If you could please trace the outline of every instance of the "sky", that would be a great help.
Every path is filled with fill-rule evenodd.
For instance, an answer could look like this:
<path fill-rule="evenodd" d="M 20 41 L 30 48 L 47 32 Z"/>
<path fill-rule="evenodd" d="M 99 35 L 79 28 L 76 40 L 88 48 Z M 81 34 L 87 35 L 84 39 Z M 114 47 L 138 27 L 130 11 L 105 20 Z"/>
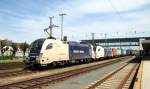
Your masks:
<path fill-rule="evenodd" d="M 46 28 L 49 26 L 49 18 L 50 16 L 54 16 L 53 20 L 53 24 L 60 26 L 61 22 L 61 18 L 59 15 L 60 13 L 64 13 L 68 14 L 64 16 L 64 35 L 68 37 L 68 39 L 73 41 L 77 41 L 85 39 L 91 39 L 91 33 L 95 33 L 95 39 L 109 38 L 132 37 L 146 36 L 150 36 L 150 0 L 0 0 L 0 39 L 7 39 L 11 40 L 15 42 L 26 42 L 30 43 L 36 39 L 45 37 L 49 36 L 42 30 Z M 60 39 L 60 27 L 57 27 L 53 29 L 53 36 L 57 38 L 58 39 Z"/>

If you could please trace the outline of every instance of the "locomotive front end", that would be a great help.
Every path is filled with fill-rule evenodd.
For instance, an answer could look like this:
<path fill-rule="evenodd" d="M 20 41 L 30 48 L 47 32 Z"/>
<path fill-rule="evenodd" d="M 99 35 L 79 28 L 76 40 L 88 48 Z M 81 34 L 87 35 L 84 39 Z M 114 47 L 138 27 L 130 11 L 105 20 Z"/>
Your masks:
<path fill-rule="evenodd" d="M 39 40 L 34 40 L 36 41 L 32 42 L 30 49 L 28 60 L 28 64 L 30 65 L 34 65 L 32 66 L 37 65 L 40 63 L 40 57 L 42 56 L 41 49 L 43 44 L 45 40 L 46 39 L 37 39 Z"/>

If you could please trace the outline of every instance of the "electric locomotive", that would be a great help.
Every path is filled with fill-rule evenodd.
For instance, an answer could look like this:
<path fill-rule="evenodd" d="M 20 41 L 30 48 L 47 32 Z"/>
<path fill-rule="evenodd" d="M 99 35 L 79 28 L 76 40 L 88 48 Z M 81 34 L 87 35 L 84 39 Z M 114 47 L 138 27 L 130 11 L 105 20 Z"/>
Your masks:
<path fill-rule="evenodd" d="M 72 42 L 62 41 L 54 39 L 49 39 L 50 38 L 46 39 L 38 39 L 33 42 L 32 42 L 29 54 L 28 60 L 28 64 L 33 65 L 48 66 L 46 65 L 51 64 L 53 65 L 69 63 L 82 62 L 89 60 L 91 60 L 92 54 L 92 49 L 90 45 L 86 44 L 81 44 L 77 42 Z"/>

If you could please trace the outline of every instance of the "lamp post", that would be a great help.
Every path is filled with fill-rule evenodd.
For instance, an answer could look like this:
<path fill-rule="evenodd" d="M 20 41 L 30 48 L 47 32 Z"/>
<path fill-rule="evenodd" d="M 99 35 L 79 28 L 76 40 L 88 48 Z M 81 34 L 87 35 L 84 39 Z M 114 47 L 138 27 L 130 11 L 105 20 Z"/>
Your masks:
<path fill-rule="evenodd" d="M 108 46 L 107 43 L 107 34 L 105 32 L 104 36 L 105 34 L 105 47 Z"/>
<path fill-rule="evenodd" d="M 63 40 L 63 16 L 68 14 L 62 13 L 58 15 L 61 16 L 61 40 Z"/>

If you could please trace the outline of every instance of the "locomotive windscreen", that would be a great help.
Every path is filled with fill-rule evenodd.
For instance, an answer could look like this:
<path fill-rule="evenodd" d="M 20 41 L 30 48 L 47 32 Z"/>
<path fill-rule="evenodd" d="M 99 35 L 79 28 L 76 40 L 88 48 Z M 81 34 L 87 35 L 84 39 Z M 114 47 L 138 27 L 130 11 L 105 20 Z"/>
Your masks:
<path fill-rule="evenodd" d="M 33 53 L 37 51 L 40 51 L 45 40 L 46 39 L 39 39 L 35 41 L 31 44 L 30 53 Z"/>

